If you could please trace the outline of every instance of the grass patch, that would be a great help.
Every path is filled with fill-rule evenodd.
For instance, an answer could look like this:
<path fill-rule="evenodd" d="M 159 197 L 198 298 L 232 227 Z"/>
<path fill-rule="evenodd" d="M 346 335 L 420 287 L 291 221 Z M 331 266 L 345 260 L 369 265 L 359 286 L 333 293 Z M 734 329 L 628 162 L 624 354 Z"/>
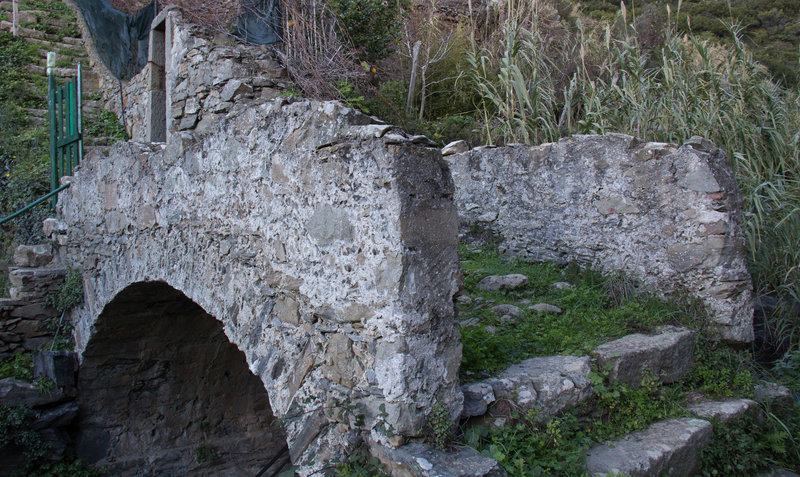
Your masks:
<path fill-rule="evenodd" d="M 124 140 L 126 135 L 126 131 L 115 114 L 108 110 L 102 110 L 98 116 L 93 118 L 87 118 L 84 125 L 84 132 L 87 137 L 110 137 L 117 140 Z"/>
<path fill-rule="evenodd" d="M 33 381 L 33 362 L 32 355 L 29 353 L 19 352 L 14 355 L 0 361 L 0 379 L 11 377 L 24 381 Z"/>
<path fill-rule="evenodd" d="M 461 373 L 463 381 L 479 379 L 493 372 L 530 357 L 560 354 L 585 355 L 598 345 L 634 332 L 648 332 L 660 325 L 675 324 L 690 326 L 698 321 L 695 310 L 640 292 L 637 283 L 620 275 L 604 276 L 596 271 L 572 265 L 558 265 L 550 263 L 536 263 L 518 259 L 510 259 L 494 252 L 461 245 L 460 252 L 466 294 L 471 298 L 471 302 L 459 304 L 463 350 Z M 489 292 L 478 290 L 477 285 L 480 280 L 489 275 L 513 274 L 525 274 L 530 280 L 525 287 L 507 292 Z M 521 313 L 519 318 L 505 322 L 490 308 L 503 304 L 517 305 Z M 564 313 L 542 313 L 529 309 L 533 304 L 545 303 L 559 307 Z M 570 282 L 570 288 L 559 289 L 552 285 L 558 282 Z"/>
<path fill-rule="evenodd" d="M 460 318 L 472 323 L 461 327 L 464 359 L 461 370 L 463 381 L 483 378 L 527 357 L 560 354 L 586 355 L 597 345 L 633 332 L 647 332 L 662 324 L 676 324 L 700 330 L 695 349 L 694 362 L 688 373 L 677 383 L 663 384 L 654 375 L 646 375 L 637 388 L 609 379 L 602 369 L 590 373 L 593 394 L 578 407 L 561 414 L 548 422 L 541 422 L 535 410 L 523 415 L 512 415 L 505 425 L 499 427 L 468 423 L 461 426 L 459 442 L 499 461 L 510 476 L 585 475 L 585 453 L 596 443 L 615 440 L 629 433 L 642 430 L 659 420 L 690 416 L 685 407 L 698 399 L 752 398 L 756 380 L 762 373 L 749 350 L 737 350 L 710 339 L 703 330 L 701 307 L 689 300 L 674 302 L 656 298 L 640 290 L 637 283 L 621 275 L 604 276 L 596 271 L 575 266 L 511 259 L 488 249 L 481 249 L 461 244 L 460 249 L 466 294 L 473 302 L 459 304 Z M 715 440 L 702 453 L 702 475 L 746 476 L 771 467 L 797 468 L 800 437 L 800 410 L 796 404 L 794 409 L 779 409 L 727 425 L 715 423 Z M 477 289 L 477 282 L 489 275 L 519 273 L 530 277 L 525 287 L 509 292 L 484 292 Z M 501 323 L 499 317 L 489 309 L 498 304 L 513 304 L 523 310 L 516 322 Z M 564 311 L 560 314 L 537 314 L 526 309 L 531 303 L 555 304 Z M 786 372 L 791 378 L 797 366 L 787 362 Z M 567 281 L 573 286 L 557 289 L 552 283 Z M 736 458 L 721 458 L 732 452 Z"/>

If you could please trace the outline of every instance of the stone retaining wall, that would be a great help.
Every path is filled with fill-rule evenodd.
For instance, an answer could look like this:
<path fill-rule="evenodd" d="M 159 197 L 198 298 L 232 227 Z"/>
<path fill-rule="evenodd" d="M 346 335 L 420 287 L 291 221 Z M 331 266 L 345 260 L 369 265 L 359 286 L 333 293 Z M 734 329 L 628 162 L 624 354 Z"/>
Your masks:
<path fill-rule="evenodd" d="M 480 147 L 465 153 L 447 156 L 456 186 L 455 198 L 462 222 L 482 224 L 502 234 L 504 250 L 533 259 L 562 262 L 575 261 L 595 266 L 605 272 L 622 271 L 639 279 L 652 290 L 666 294 L 685 291 L 701 300 L 706 306 L 712 321 L 725 340 L 749 343 L 753 338 L 752 318 L 753 312 L 751 279 L 746 267 L 745 242 L 742 226 L 742 198 L 724 152 L 703 139 L 693 138 L 681 146 L 658 143 L 645 143 L 626 135 L 608 134 L 603 136 L 578 136 L 539 146 Z"/>

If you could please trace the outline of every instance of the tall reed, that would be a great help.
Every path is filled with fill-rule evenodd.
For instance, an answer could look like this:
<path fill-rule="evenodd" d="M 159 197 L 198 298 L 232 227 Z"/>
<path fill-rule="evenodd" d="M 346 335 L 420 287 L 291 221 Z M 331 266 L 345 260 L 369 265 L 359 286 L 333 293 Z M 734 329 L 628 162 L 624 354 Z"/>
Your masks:
<path fill-rule="evenodd" d="M 679 36 L 671 26 L 667 27 L 660 47 L 648 50 L 640 46 L 633 28 L 625 24 L 624 10 L 618 27 L 585 31 L 579 23 L 572 45 L 562 49 L 571 59 L 571 78 L 559 90 L 554 74 L 565 70 L 564 59 L 542 54 L 550 40 L 542 35 L 535 21 L 523 21 L 511 2 L 506 15 L 500 49 L 495 51 L 474 44 L 468 60 L 470 82 L 480 96 L 479 111 L 486 121 L 489 143 L 525 142 L 532 143 L 550 142 L 572 134 L 623 132 L 648 140 L 680 143 L 694 135 L 707 137 L 726 151 L 745 198 L 745 220 L 750 266 L 757 293 L 800 298 L 800 90 L 775 84 L 764 67 L 756 62 L 743 44 L 740 28 L 729 26 L 733 46 L 729 50 L 700 40 L 692 35 Z M 785 314 L 776 338 L 796 344 L 800 325 L 795 315 L 787 324 Z"/>

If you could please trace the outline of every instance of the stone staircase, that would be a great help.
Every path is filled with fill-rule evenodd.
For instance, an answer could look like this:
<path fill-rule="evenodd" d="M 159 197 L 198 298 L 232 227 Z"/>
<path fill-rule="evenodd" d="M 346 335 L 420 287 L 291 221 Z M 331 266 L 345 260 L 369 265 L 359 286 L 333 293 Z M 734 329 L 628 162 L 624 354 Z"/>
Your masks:
<path fill-rule="evenodd" d="M 515 414 L 534 412 L 538 421 L 546 422 L 558 414 L 580 405 L 592 395 L 590 372 L 603 370 L 610 380 L 623 383 L 637 389 L 645 376 L 652 376 L 663 384 L 679 381 L 689 371 L 693 358 L 696 335 L 694 331 L 667 325 L 650 335 L 632 334 L 596 347 L 590 356 L 554 356 L 531 358 L 509 367 L 496 376 L 463 385 L 464 407 L 461 417 L 481 425 L 502 426 Z M 698 453 L 712 439 L 713 421 L 722 422 L 740 418 L 748 413 L 761 413 L 761 404 L 749 399 L 732 399 L 717 401 L 701 398 L 686 405 L 687 417 L 664 419 L 612 442 L 598 443 L 587 452 L 586 469 L 590 476 L 622 475 L 634 477 L 695 475 L 698 470 Z M 755 390 L 755 398 L 766 404 L 791 405 L 793 397 L 788 388 L 763 381 Z M 517 275 L 487 277 L 494 283 L 512 283 Z M 785 477 L 798 475 L 781 471 Z"/>
<path fill-rule="evenodd" d="M 37 64 L 28 65 L 27 69 L 33 74 L 46 78 L 47 54 L 51 51 L 57 52 L 57 67 L 53 70 L 60 83 L 75 76 L 78 62 L 82 63 L 82 111 L 84 130 L 84 149 L 96 147 L 107 149 L 116 139 L 108 137 L 91 137 L 86 134 L 86 125 L 97 121 L 104 108 L 102 102 L 98 100 L 100 96 L 100 81 L 97 73 L 90 68 L 89 56 L 74 17 L 76 13 L 71 10 L 60 15 L 54 12 L 26 8 L 26 2 L 20 2 L 18 7 L 19 11 L 19 23 L 18 34 L 28 42 L 37 45 L 39 60 Z M 48 119 L 48 109 L 27 109 L 29 117 L 34 123 L 47 125 Z M 12 1 L 0 1 L 0 14 L 11 19 Z M 0 29 L 12 32 L 12 21 L 1 20 Z"/>

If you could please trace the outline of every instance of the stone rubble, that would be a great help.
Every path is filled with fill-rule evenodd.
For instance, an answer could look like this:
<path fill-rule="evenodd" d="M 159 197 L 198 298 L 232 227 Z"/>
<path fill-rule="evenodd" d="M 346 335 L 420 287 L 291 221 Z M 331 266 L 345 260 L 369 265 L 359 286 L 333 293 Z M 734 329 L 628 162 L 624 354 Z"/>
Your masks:
<path fill-rule="evenodd" d="M 482 410 L 494 402 L 505 401 L 513 403 L 514 409 L 522 411 L 536 410 L 538 420 L 545 421 L 563 410 L 573 407 L 589 396 L 591 383 L 589 379 L 590 361 L 589 357 L 561 356 L 551 356 L 525 360 L 506 369 L 496 377 L 483 380 L 479 382 L 461 386 L 465 396 L 465 410 L 462 416 L 478 416 L 477 412 Z"/>

